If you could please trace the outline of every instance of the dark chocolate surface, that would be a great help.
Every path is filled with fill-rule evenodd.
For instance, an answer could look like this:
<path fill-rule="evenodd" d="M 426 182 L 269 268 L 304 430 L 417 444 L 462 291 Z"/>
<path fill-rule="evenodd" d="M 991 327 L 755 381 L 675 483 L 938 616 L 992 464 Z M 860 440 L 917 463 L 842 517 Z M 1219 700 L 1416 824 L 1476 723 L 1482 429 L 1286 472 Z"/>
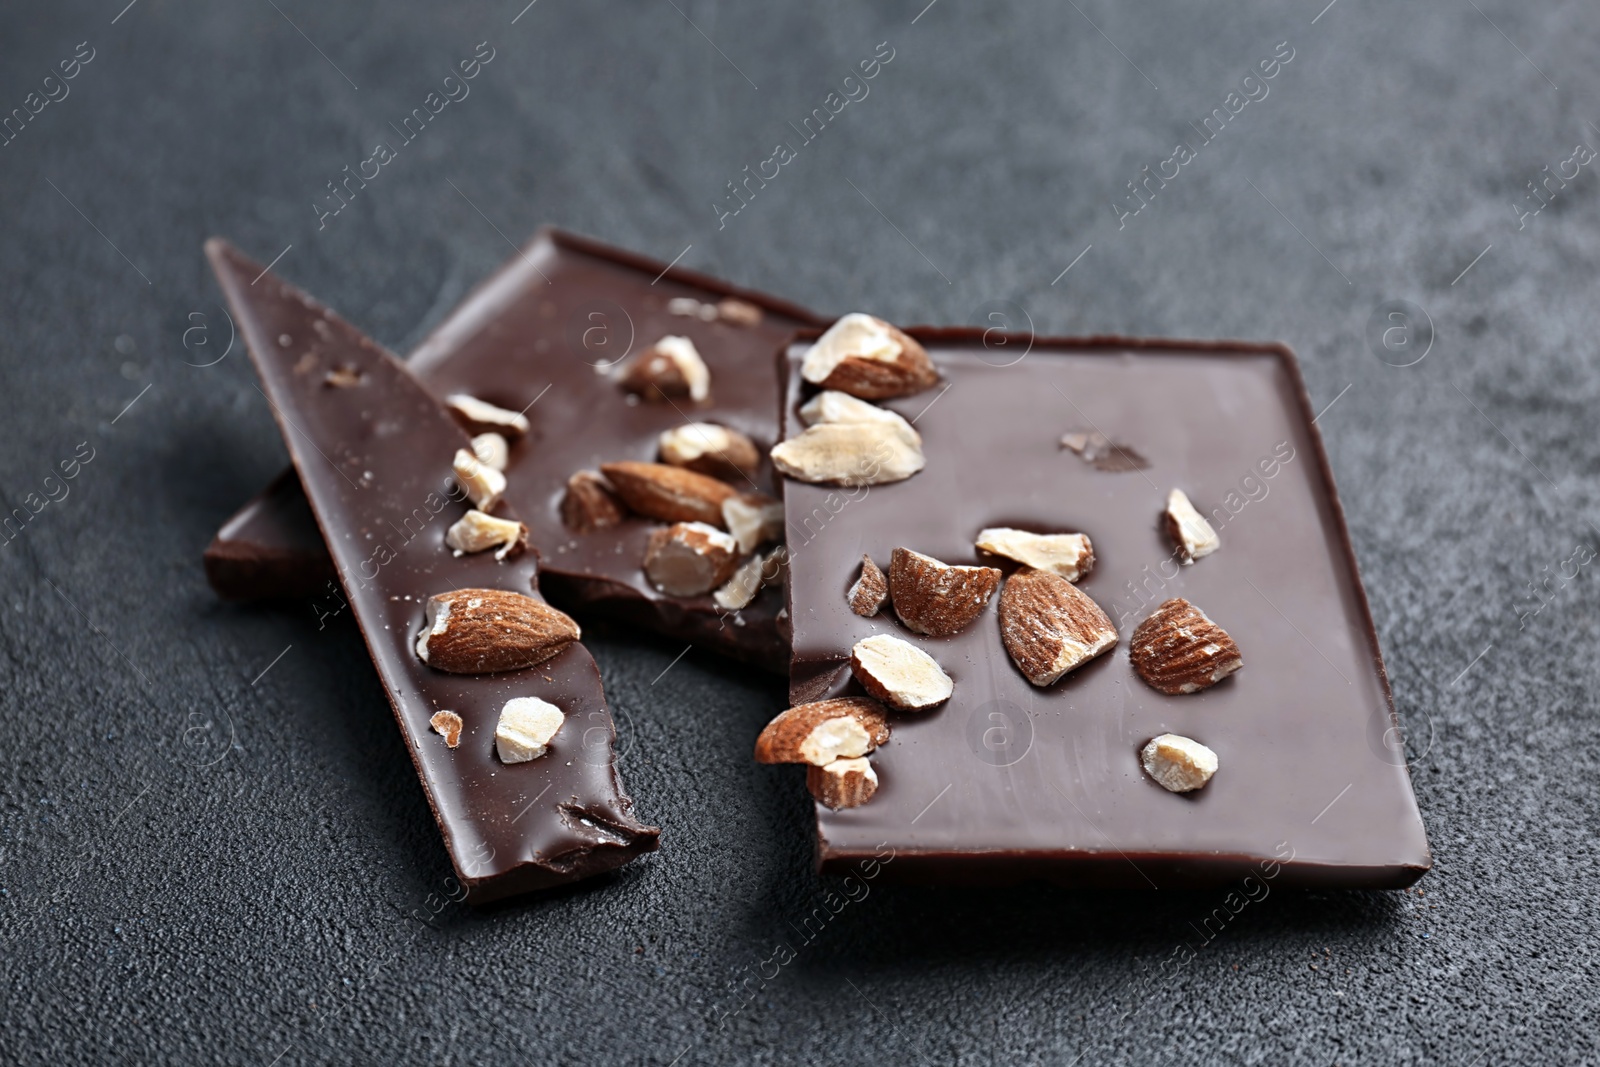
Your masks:
<path fill-rule="evenodd" d="M 560 504 L 570 474 L 618 460 L 656 460 L 659 433 L 692 420 L 720 423 L 749 435 L 764 452 L 776 438 L 772 353 L 795 329 L 817 321 L 801 308 L 548 228 L 475 290 L 414 352 L 407 364 L 437 397 L 463 392 L 513 410 L 526 410 L 533 430 L 513 443 L 506 498 L 526 520 L 546 559 L 542 585 L 554 604 L 575 612 L 631 623 L 781 672 L 787 667 L 787 646 L 778 615 L 783 603 L 781 588 L 770 587 L 739 612 L 720 611 L 709 595 L 682 599 L 661 594 L 645 579 L 640 566 L 647 537 L 660 524 L 634 515 L 611 529 L 576 535 L 561 523 Z M 308 534 L 288 491 L 267 491 L 229 521 L 207 552 L 212 574 L 224 576 L 223 593 L 240 599 L 263 585 L 263 571 L 290 597 L 319 589 L 326 576 L 305 558 Z M 711 371 L 707 401 L 640 402 L 623 391 L 608 372 L 669 334 L 690 337 Z M 685 297 L 712 304 L 729 294 L 763 309 L 760 323 L 745 325 L 668 313 L 668 300 Z M 770 463 L 740 490 L 772 492 Z"/>
<path fill-rule="evenodd" d="M 987 348 L 978 331 L 916 330 L 945 379 L 939 387 L 885 404 L 917 422 L 928 466 L 906 482 L 846 490 L 785 480 L 796 701 L 864 692 L 847 669 L 851 645 L 875 633 L 893 633 L 928 651 L 955 681 L 953 699 L 932 711 L 897 715 L 889 743 L 871 756 L 881 786 L 870 803 L 840 812 L 816 806 L 822 869 L 845 871 L 891 846 L 898 877 L 978 883 L 1041 875 L 1066 884 L 1175 889 L 1235 880 L 1280 861 L 1285 884 L 1376 887 L 1407 886 L 1428 868 L 1430 854 L 1395 733 L 1387 682 L 1338 504 L 1292 356 L 1287 350 L 1249 346 L 1031 341 Z M 871 619 L 853 614 L 844 598 L 865 552 L 885 566 L 894 547 L 907 547 L 952 564 L 1017 565 L 976 552 L 972 541 L 991 526 L 1089 534 L 1096 566 L 1078 585 L 1118 624 L 1120 645 L 1045 688 L 1030 685 L 1003 650 L 993 598 L 982 616 L 957 635 L 937 639 L 910 633 L 886 610 Z M 1167 697 L 1139 681 L 1126 656 L 1131 631 L 1160 601 L 1187 597 L 1230 633 L 1243 651 L 1244 670 L 1201 693 Z M 1151 737 L 1168 732 L 1191 736 L 1217 751 L 1221 768 L 1204 789 L 1185 797 L 1167 792 L 1141 772 L 1136 753 Z M 1223 548 L 1189 566 L 1180 566 L 1157 520 L 1171 488 L 1183 488 L 1218 530 Z M 1087 424 L 1149 458 L 1147 470 L 1103 472 L 1059 447 L 1063 430 Z M 798 378 L 803 341 L 791 346 L 786 434 L 803 428 L 794 411 L 814 390 Z"/>
<path fill-rule="evenodd" d="M 594 876 L 656 848 L 658 831 L 635 820 L 613 765 L 614 729 L 594 660 L 578 642 L 534 667 L 481 675 L 449 674 L 421 663 L 414 650 L 428 597 L 461 588 L 493 588 L 538 595 L 538 552 L 529 550 L 498 562 L 493 551 L 455 556 L 444 542 L 445 531 L 471 507 L 452 492 L 451 459 L 469 438 L 397 360 L 336 315 L 218 239 L 206 248 L 238 322 L 353 610 L 388 696 L 467 898 L 478 903 Z M 542 757 L 510 766 L 495 754 L 494 732 L 502 705 L 515 697 L 540 697 L 560 708 L 566 719 Z M 452 710 L 465 722 L 458 746 L 450 749 L 428 720 L 440 710 Z M 358 373 L 356 384 L 337 386 L 327 380 L 333 371 Z M 497 514 L 515 519 L 515 509 L 501 508 Z"/>

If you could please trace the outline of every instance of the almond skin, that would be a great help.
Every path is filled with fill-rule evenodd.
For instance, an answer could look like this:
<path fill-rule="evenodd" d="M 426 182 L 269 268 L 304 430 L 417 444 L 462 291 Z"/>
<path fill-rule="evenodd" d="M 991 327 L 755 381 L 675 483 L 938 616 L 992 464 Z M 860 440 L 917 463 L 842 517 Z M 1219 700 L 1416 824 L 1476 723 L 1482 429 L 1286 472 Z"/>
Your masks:
<path fill-rule="evenodd" d="M 981 614 L 1000 584 L 1001 572 L 996 568 L 977 566 L 954 566 L 904 548 L 895 548 L 892 554 L 888 578 L 889 595 L 896 613 L 904 624 L 915 632 L 936 637 L 949 636 L 962 630 Z"/>
<path fill-rule="evenodd" d="M 505 590 L 469 588 L 436 595 L 426 603 L 427 623 L 416 644 L 417 656 L 436 669 L 452 673 L 496 673 L 536 665 L 558 654 L 582 635 L 578 626 L 569 616 L 530 596 Z"/>
<path fill-rule="evenodd" d="M 633 511 L 641 515 L 667 522 L 700 522 L 721 528 L 726 526 L 722 511 L 722 502 L 737 494 L 732 487 L 712 477 L 665 464 L 624 461 L 601 465 L 601 470 L 623 502 Z"/>
<path fill-rule="evenodd" d="M 755 760 L 764 764 L 809 762 L 802 753 L 801 746 L 817 727 L 830 720 L 841 718 L 851 718 L 865 730 L 869 740 L 869 751 L 887 742 L 890 733 L 884 706 L 876 700 L 862 697 L 842 697 L 798 705 L 778 714 L 763 730 L 755 743 Z"/>
<path fill-rule="evenodd" d="M 561 505 L 562 524 L 576 533 L 586 533 L 615 526 L 626 517 L 626 510 L 608 482 L 598 473 L 586 470 L 577 472 L 569 478 Z"/>
<path fill-rule="evenodd" d="M 1140 677 L 1158 691 L 1172 695 L 1193 693 L 1212 686 L 1242 667 L 1242 655 L 1233 639 L 1196 607 L 1183 598 L 1174 598 L 1163 603 L 1135 629 L 1130 645 L 1130 660 Z"/>
<path fill-rule="evenodd" d="M 889 589 L 885 575 L 869 556 L 863 555 L 860 575 L 847 594 L 847 600 L 852 612 L 864 617 L 872 617 L 879 613 L 888 599 Z"/>
<path fill-rule="evenodd" d="M 1003 642 L 1013 661 L 1034 686 L 1047 686 L 1057 681 L 1061 676 L 1114 646 L 1119 638 L 1114 625 L 1098 605 L 1066 579 L 1052 573 L 1025 569 L 1007 580 L 1000 595 L 998 612 Z"/>

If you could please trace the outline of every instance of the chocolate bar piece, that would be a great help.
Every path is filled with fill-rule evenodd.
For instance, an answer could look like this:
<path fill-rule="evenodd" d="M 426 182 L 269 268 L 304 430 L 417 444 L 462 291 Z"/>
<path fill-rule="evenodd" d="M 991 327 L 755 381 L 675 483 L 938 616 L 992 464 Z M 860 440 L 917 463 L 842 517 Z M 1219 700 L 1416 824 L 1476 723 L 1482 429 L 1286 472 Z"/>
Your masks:
<path fill-rule="evenodd" d="M 1008 338 L 1003 360 L 977 330 L 910 330 L 927 349 L 943 383 L 881 404 L 915 422 L 926 466 L 904 481 L 850 487 L 786 479 L 793 704 L 871 694 L 850 662 L 858 641 L 880 637 L 861 652 L 866 678 L 911 690 L 914 662 L 891 678 L 892 636 L 928 653 L 954 683 L 950 698 L 925 711 L 888 711 L 889 739 L 857 762 L 815 767 L 816 816 L 820 869 L 843 872 L 892 848 L 894 876 L 927 882 L 999 884 L 1036 877 L 1067 885 L 1180 888 L 1270 876 L 1283 886 L 1402 887 L 1418 879 L 1431 861 L 1399 738 L 1384 667 L 1335 489 L 1293 354 L 1279 346 L 1124 340 Z M 818 391 L 798 373 L 808 342 L 787 349 L 786 443 L 828 413 L 800 407 Z M 1217 537 L 1175 541 L 1164 515 L 1171 490 L 1183 489 Z M 1001 530 L 1088 535 L 1092 556 L 1055 541 L 1054 555 Z M 1073 445 L 1091 437 L 1136 452 L 1139 462 L 1092 464 Z M 990 596 L 983 572 L 940 573 L 937 563 L 999 568 L 1007 585 Z M 1033 565 L 974 547 L 983 538 Z M 1106 615 L 1100 624 L 1072 589 L 1092 599 Z M 866 747 L 826 747 L 816 763 Z M 1136 641 L 1135 628 L 1165 605 L 1164 613 Z M 1143 649 L 1140 673 L 1130 659 L 1131 646 Z"/>
<path fill-rule="evenodd" d="M 819 324 L 815 316 L 801 307 L 548 228 L 483 284 L 424 341 L 408 361 L 411 369 L 436 398 L 463 393 L 527 415 L 532 431 L 513 444 L 506 495 L 547 555 L 542 576 L 545 594 L 558 606 L 575 613 L 614 619 L 693 642 L 696 646 L 783 672 L 788 660 L 781 588 L 769 587 L 738 612 L 720 608 L 709 595 L 682 597 L 659 592 L 640 569 L 647 542 L 659 523 L 633 514 L 614 527 L 579 533 L 561 518 L 566 485 L 571 475 L 617 461 L 656 461 L 660 433 L 695 421 L 724 425 L 750 437 L 763 456 L 776 435 L 772 355 L 796 329 Z M 307 558 L 314 531 L 290 513 L 289 493 L 281 484 L 251 501 L 225 525 L 206 553 L 208 576 L 223 596 L 250 599 L 269 587 L 291 597 L 323 594 L 327 574 Z M 709 371 L 705 397 L 641 397 L 618 380 L 648 348 L 669 335 L 689 338 Z M 773 492 L 772 472 L 763 459 L 747 480 L 733 475 L 729 483 L 741 491 Z"/>
<path fill-rule="evenodd" d="M 206 247 L 256 366 L 343 588 L 362 631 L 468 899 L 478 903 L 576 880 L 614 869 L 657 847 L 658 830 L 635 820 L 612 763 L 613 726 L 596 666 L 571 630 L 544 644 L 560 650 L 535 665 L 489 673 L 446 673 L 439 655 L 424 664 L 416 650 L 428 598 L 458 590 L 489 591 L 511 605 L 466 661 L 449 664 L 455 670 L 501 665 L 518 612 L 570 625 L 537 597 L 538 554 L 532 548 L 499 561 L 491 550 L 456 556 L 446 544 L 446 531 L 470 508 L 451 481 L 452 458 L 470 439 L 400 363 L 348 323 L 215 238 Z M 534 697 L 557 707 L 565 717 L 543 756 L 518 764 L 497 758 L 497 725 L 507 702 Z M 543 646 L 535 643 L 522 657 L 532 664 Z M 502 506 L 495 517 L 512 520 L 514 512 Z"/>

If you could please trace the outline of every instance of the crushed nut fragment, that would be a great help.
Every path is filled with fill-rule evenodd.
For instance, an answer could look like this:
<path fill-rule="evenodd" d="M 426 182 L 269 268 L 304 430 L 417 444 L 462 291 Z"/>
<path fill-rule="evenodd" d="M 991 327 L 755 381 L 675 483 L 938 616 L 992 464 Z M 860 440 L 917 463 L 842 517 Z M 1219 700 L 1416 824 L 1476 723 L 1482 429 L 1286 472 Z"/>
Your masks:
<path fill-rule="evenodd" d="M 510 554 L 525 547 L 528 533 L 526 526 L 518 521 L 494 517 L 473 508 L 447 530 L 445 540 L 456 556 L 497 548 L 495 559 L 504 560 Z"/>
<path fill-rule="evenodd" d="M 1181 550 L 1182 562 L 1186 565 L 1214 552 L 1220 547 L 1220 539 L 1212 526 L 1194 507 L 1185 493 L 1179 488 L 1170 491 L 1163 517 L 1164 526 L 1168 535 Z"/>
<path fill-rule="evenodd" d="M 860 575 L 847 593 L 847 601 L 853 613 L 865 617 L 876 616 L 882 609 L 889 596 L 888 582 L 883 572 L 868 555 L 863 555 Z"/>
<path fill-rule="evenodd" d="M 466 449 L 458 449 L 453 460 L 453 470 L 458 483 L 479 510 L 488 512 L 498 502 L 507 485 L 506 478 L 501 472 L 482 462 L 471 452 Z"/>
<path fill-rule="evenodd" d="M 458 747 L 464 724 L 460 716 L 453 711 L 442 710 L 435 713 L 430 719 L 430 727 L 444 739 L 447 748 L 453 749 Z"/>
<path fill-rule="evenodd" d="M 866 399 L 880 399 L 911 394 L 927 388 L 938 380 L 938 375 L 923 346 L 884 320 L 862 313 L 851 313 L 840 318 L 813 345 L 802 359 L 801 374 L 806 381 Z"/>
<path fill-rule="evenodd" d="M 1094 562 L 1094 552 L 1089 538 L 1082 533 L 1039 534 L 1012 528 L 1003 527 L 982 529 L 975 540 L 975 548 L 1013 560 L 1032 568 L 1050 572 L 1074 582 L 1089 574 Z"/>
<path fill-rule="evenodd" d="M 626 517 L 625 507 L 615 494 L 610 484 L 597 471 L 577 471 L 568 479 L 561 505 L 562 522 L 567 528 L 579 533 L 587 533 L 617 525 Z"/>
<path fill-rule="evenodd" d="M 537 697 L 520 697 L 509 700 L 502 708 L 495 732 L 496 751 L 501 761 L 507 764 L 526 762 L 544 756 L 552 740 L 564 724 L 564 714 L 555 705 Z"/>
<path fill-rule="evenodd" d="M 877 422 L 819 423 L 773 448 L 769 454 L 780 473 L 808 483 L 832 483 L 844 486 L 867 486 L 902 481 L 924 468 L 925 460 L 919 443 L 910 442 L 891 425 Z"/>
<path fill-rule="evenodd" d="M 647 401 L 663 401 L 684 397 L 698 403 L 709 398 L 710 372 L 692 341 L 685 337 L 669 334 L 641 353 L 621 371 L 618 382 L 624 389 Z"/>
<path fill-rule="evenodd" d="M 888 578 L 889 595 L 896 614 L 905 625 L 915 632 L 936 637 L 950 636 L 962 630 L 982 613 L 1000 583 L 1001 573 L 997 568 L 950 565 L 924 554 L 898 547 L 893 550 Z"/>
<path fill-rule="evenodd" d="M 1218 758 L 1215 752 L 1199 742 L 1184 736 L 1169 733 L 1157 736 L 1146 744 L 1139 755 L 1145 771 L 1159 784 L 1171 792 L 1191 792 L 1206 785 L 1218 768 Z"/>
<path fill-rule="evenodd" d="M 840 810 L 856 807 L 869 802 L 878 788 L 878 778 L 868 759 L 861 757 L 833 761 L 825 766 L 807 766 L 807 788 L 813 799 L 832 810 Z"/>
<path fill-rule="evenodd" d="M 479 460 L 498 471 L 505 471 L 509 462 L 509 445 L 505 437 L 499 433 L 491 431 L 476 435 L 471 440 L 471 449 Z"/>
<path fill-rule="evenodd" d="M 484 401 L 470 395 L 457 393 L 446 397 L 445 405 L 471 433 L 495 432 L 508 436 L 526 434 L 532 425 L 525 415 Z"/>
<path fill-rule="evenodd" d="M 658 441 L 659 454 L 662 462 L 728 480 L 752 478 L 759 469 L 761 456 L 757 446 L 748 436 L 728 427 L 696 421 L 661 432 Z"/>
<path fill-rule="evenodd" d="M 936 661 L 924 651 L 894 635 L 880 634 L 861 640 L 852 648 L 851 665 L 854 676 L 870 694 L 893 707 L 905 710 L 922 710 L 947 701 L 953 692 L 953 683 Z"/>
<path fill-rule="evenodd" d="M 1116 628 L 1100 607 L 1082 591 L 1057 574 L 1036 570 L 1023 570 L 1006 579 L 999 601 L 999 619 L 1003 643 L 1014 662 L 1031 683 L 1039 687 L 1051 685 L 1065 674 L 1116 645 L 1118 638 Z"/>
<path fill-rule="evenodd" d="M 722 502 L 723 523 L 736 539 L 741 553 L 751 552 L 765 542 L 782 539 L 784 531 L 784 517 L 783 504 L 762 494 L 748 493 L 731 496 Z"/>

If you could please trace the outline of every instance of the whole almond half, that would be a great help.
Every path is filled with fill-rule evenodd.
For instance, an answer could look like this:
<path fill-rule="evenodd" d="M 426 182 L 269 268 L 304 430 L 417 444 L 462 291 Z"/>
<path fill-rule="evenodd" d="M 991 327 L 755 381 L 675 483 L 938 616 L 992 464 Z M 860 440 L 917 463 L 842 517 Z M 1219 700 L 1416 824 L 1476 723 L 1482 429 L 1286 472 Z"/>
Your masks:
<path fill-rule="evenodd" d="M 761 732 L 755 744 L 755 759 L 762 764 L 787 763 L 810 763 L 820 766 L 837 758 L 861 756 L 887 742 L 890 733 L 884 706 L 876 700 L 860 697 L 843 697 L 797 705 L 779 714 Z M 852 729 L 830 724 L 849 724 Z"/>
<path fill-rule="evenodd" d="M 841 810 L 859 806 L 871 800 L 878 787 L 878 777 L 866 757 L 835 760 L 825 766 L 807 766 L 807 788 L 813 799 L 832 810 Z"/>
<path fill-rule="evenodd" d="M 1188 694 L 1210 687 L 1241 668 L 1242 657 L 1235 641 L 1199 609 L 1183 598 L 1174 598 L 1163 603 L 1134 630 L 1130 645 L 1130 659 L 1139 676 L 1157 690 L 1169 694 Z"/>
<path fill-rule="evenodd" d="M 1095 602 L 1066 579 L 1047 571 L 1023 570 L 1006 580 L 1000 596 L 998 613 L 1003 643 L 1014 662 L 1034 686 L 1050 686 L 1066 673 L 1113 647 L 1119 638 L 1113 623 Z"/>
<path fill-rule="evenodd" d="M 938 381 L 939 376 L 924 348 L 903 332 L 881 319 L 862 313 L 850 313 L 837 320 L 803 356 L 801 372 L 806 381 L 864 399 L 882 399 L 906 395 L 926 389 Z"/>
<path fill-rule="evenodd" d="M 913 631 L 930 636 L 943 637 L 960 632 L 982 613 L 1000 583 L 1002 573 L 993 567 L 948 565 L 932 557 L 904 548 L 894 548 L 888 578 L 889 595 L 896 614 Z"/>
<path fill-rule="evenodd" d="M 467 588 L 431 596 L 426 604 L 426 621 L 415 647 L 419 659 L 436 669 L 452 673 L 490 673 L 514 670 L 538 664 L 558 654 L 581 636 L 580 628 L 569 616 L 532 597 L 515 592 L 482 588 Z"/>
<path fill-rule="evenodd" d="M 666 464 L 622 461 L 602 465 L 601 470 L 619 498 L 633 511 L 641 515 L 667 522 L 700 522 L 719 527 L 725 524 L 722 509 L 723 502 L 737 493 L 732 487 L 712 477 Z"/>

